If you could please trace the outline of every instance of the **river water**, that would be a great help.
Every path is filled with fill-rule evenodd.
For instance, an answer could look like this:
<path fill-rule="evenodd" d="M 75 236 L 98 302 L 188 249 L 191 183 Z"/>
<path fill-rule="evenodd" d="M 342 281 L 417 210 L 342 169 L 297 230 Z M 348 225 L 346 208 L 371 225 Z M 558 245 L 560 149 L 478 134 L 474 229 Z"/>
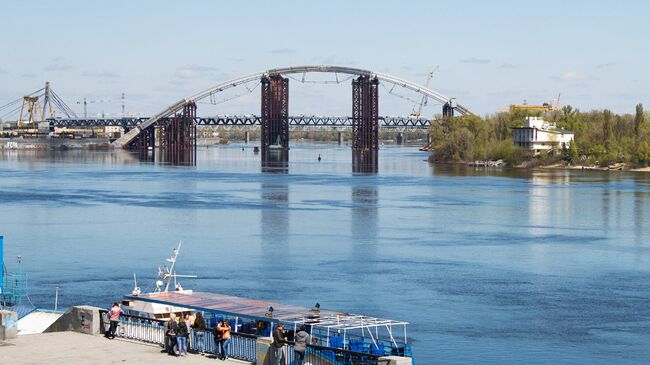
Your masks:
<path fill-rule="evenodd" d="M 53 307 L 55 286 L 60 286 L 60 305 L 87 304 L 106 306 L 132 290 L 132 273 L 136 272 L 142 288 L 152 290 L 155 270 L 180 239 L 184 242 L 178 273 L 197 274 L 200 278 L 184 281 L 185 287 L 307 306 L 319 302 L 326 308 L 408 321 L 417 364 L 520 363 L 642 364 L 650 360 L 650 175 L 640 173 L 545 170 L 472 169 L 461 166 L 432 166 L 425 161 L 427 154 L 410 147 L 386 147 L 381 150 L 378 175 L 352 175 L 350 147 L 293 142 L 288 173 L 263 173 L 251 147 L 236 144 L 198 149 L 198 167 L 174 167 L 143 163 L 122 151 L 70 151 L 51 153 L 6 151 L 0 155 L 0 234 L 5 235 L 5 260 L 10 269 L 16 269 L 15 256 L 23 256 L 22 270 L 29 273 L 30 299 L 39 306 Z"/>

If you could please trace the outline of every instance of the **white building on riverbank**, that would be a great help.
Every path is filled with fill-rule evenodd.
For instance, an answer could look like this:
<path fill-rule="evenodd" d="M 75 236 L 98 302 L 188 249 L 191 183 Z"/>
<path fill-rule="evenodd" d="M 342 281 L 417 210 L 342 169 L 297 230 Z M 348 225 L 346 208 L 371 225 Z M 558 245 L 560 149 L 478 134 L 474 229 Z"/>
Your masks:
<path fill-rule="evenodd" d="M 513 132 L 512 136 L 514 144 L 522 148 L 534 151 L 535 155 L 543 150 L 547 151 L 568 148 L 574 139 L 575 133 L 557 127 L 555 123 L 548 122 L 540 117 L 526 117 L 524 126 L 512 128 Z"/>

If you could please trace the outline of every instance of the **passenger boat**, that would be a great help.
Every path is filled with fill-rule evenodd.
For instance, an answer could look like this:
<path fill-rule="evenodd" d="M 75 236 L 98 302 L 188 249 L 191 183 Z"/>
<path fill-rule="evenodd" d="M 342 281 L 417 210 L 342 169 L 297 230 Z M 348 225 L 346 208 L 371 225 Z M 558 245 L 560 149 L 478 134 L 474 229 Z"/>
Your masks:
<path fill-rule="evenodd" d="M 156 283 L 156 290 L 150 293 L 142 293 L 136 282 L 132 293 L 124 297 L 121 306 L 127 315 L 167 321 L 171 314 L 180 315 L 188 313 L 202 312 L 208 327 L 214 327 L 219 320 L 228 321 L 233 329 L 234 334 L 251 335 L 268 338 L 280 322 L 284 323 L 288 340 L 292 342 L 294 334 L 303 324 L 311 336 L 313 345 L 339 351 L 376 356 L 395 356 L 412 358 L 412 351 L 407 335 L 408 322 L 377 318 L 369 316 L 322 309 L 318 302 L 311 308 L 266 301 L 255 300 L 217 293 L 199 292 L 184 289 L 176 279 L 180 277 L 196 277 L 191 275 L 177 275 L 175 269 L 181 246 L 180 243 L 163 268 L 158 270 L 159 279 Z"/>

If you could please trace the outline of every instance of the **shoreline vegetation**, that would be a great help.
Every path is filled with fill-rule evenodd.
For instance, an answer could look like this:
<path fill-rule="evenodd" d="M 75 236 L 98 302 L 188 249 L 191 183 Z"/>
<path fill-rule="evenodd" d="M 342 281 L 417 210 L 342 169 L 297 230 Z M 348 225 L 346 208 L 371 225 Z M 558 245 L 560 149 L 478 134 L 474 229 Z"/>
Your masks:
<path fill-rule="evenodd" d="M 648 117 L 641 104 L 637 104 L 635 114 L 615 114 L 608 110 L 594 110 L 587 112 L 582 112 L 568 105 L 558 110 L 546 112 L 530 112 L 519 110 L 511 110 L 481 117 L 472 115 L 438 119 L 430 128 L 432 154 L 428 160 L 433 163 L 456 163 L 467 164 L 477 161 L 493 161 L 502 160 L 506 166 L 522 168 L 555 168 L 580 169 L 647 171 L 650 163 L 650 129 L 647 125 Z M 515 146 L 512 140 L 512 128 L 522 125 L 526 116 L 537 116 L 554 123 L 560 128 L 575 132 L 575 139 L 568 148 L 557 148 L 551 152 L 542 150 L 539 154 Z"/>

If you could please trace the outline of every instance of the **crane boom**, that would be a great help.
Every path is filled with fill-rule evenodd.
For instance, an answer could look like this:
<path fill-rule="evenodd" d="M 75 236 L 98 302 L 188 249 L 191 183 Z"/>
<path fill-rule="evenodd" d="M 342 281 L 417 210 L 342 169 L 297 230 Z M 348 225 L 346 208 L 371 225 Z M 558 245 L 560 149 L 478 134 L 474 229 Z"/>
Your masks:
<path fill-rule="evenodd" d="M 427 104 L 428 99 L 426 95 L 423 95 L 419 104 L 418 105 L 417 110 L 414 110 L 414 112 L 411 116 L 418 118 L 420 117 L 423 106 Z M 439 70 L 439 66 L 436 66 L 434 69 L 429 72 L 428 72 L 425 84 L 425 87 L 428 88 L 434 73 Z"/>

